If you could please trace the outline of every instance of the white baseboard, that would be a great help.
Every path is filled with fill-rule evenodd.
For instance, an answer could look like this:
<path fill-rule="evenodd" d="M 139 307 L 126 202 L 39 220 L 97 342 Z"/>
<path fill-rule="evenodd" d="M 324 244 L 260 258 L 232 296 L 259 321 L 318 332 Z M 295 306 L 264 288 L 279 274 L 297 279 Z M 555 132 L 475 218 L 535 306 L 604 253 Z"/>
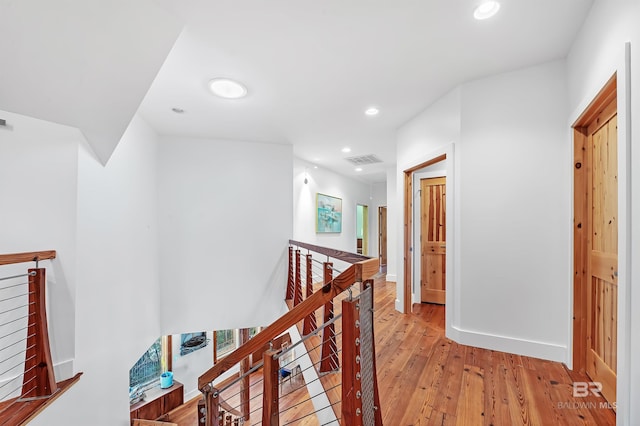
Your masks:
<path fill-rule="evenodd" d="M 386 277 L 386 281 L 389 282 L 397 282 L 397 275 L 395 274 L 387 274 Z"/>
<path fill-rule="evenodd" d="M 566 346 L 550 343 L 497 335 L 462 329 L 453 325 L 447 334 L 447 337 L 461 344 L 492 350 L 499 351 L 559 362 L 567 363 L 569 358 L 568 349 Z"/>
<path fill-rule="evenodd" d="M 68 379 L 74 376 L 75 372 L 74 371 L 74 359 L 67 359 L 69 360 L 60 361 L 54 364 L 54 371 L 55 377 L 58 382 Z"/>

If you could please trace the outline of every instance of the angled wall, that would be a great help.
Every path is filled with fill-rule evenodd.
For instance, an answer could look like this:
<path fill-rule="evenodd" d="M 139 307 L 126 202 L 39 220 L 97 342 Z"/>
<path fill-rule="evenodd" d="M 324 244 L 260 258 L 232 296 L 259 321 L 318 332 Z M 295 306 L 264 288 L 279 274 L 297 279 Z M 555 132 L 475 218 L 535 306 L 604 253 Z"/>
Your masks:
<path fill-rule="evenodd" d="M 286 282 L 286 248 L 291 235 L 292 147 L 285 145 L 171 137 L 164 137 L 159 145 L 158 180 L 160 235 L 160 256 L 162 324 L 163 334 L 267 325 L 278 316 L 274 308 L 281 306 Z"/>

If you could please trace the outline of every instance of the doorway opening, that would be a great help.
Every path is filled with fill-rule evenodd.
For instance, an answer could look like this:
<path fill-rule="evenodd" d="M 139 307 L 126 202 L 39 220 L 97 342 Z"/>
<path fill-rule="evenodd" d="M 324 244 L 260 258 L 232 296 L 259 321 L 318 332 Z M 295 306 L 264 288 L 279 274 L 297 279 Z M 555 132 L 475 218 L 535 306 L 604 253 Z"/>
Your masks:
<path fill-rule="evenodd" d="M 403 288 L 404 292 L 403 309 L 404 313 L 410 313 L 412 308 L 414 289 L 414 264 L 417 263 L 413 256 L 414 250 L 418 242 L 414 236 L 414 194 L 416 194 L 414 181 L 416 173 L 428 167 L 444 161 L 447 157 L 446 153 L 434 157 L 422 163 L 412 167 L 404 171 L 404 251 L 404 283 Z"/>
<path fill-rule="evenodd" d="M 573 126 L 574 152 L 574 239 L 573 368 L 587 374 L 594 383 L 599 383 L 600 392 L 615 408 L 617 377 L 618 281 L 618 175 L 617 152 L 617 82 L 615 74 L 591 103 Z"/>
<path fill-rule="evenodd" d="M 358 204 L 356 210 L 356 245 L 358 254 L 368 255 L 368 206 L 364 205 Z"/>

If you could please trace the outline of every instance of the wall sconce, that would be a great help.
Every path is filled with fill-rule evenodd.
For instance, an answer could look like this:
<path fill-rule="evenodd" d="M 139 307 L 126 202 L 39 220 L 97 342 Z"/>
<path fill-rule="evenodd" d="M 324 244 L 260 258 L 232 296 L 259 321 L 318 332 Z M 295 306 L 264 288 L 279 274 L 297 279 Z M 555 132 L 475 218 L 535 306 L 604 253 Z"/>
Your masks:
<path fill-rule="evenodd" d="M 308 184 L 308 181 L 307 170 L 305 167 L 305 173 L 304 184 Z"/>

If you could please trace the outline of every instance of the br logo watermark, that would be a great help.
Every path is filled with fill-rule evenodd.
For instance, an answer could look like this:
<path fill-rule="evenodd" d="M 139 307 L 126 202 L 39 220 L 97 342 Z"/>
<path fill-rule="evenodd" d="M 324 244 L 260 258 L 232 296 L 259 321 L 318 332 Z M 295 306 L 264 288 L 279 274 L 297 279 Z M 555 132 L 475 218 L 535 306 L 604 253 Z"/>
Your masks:
<path fill-rule="evenodd" d="M 576 398 L 582 398 L 587 397 L 591 394 L 595 396 L 600 396 L 602 389 L 602 382 L 573 382 L 573 391 L 572 395 Z"/>
<path fill-rule="evenodd" d="M 575 398 L 585 398 L 591 396 L 600 397 L 602 390 L 602 382 L 573 382 L 572 395 Z M 592 401 L 573 401 L 569 402 L 558 402 L 558 408 L 563 409 L 616 409 L 616 402 L 611 403 L 607 401 L 600 401 L 596 402 Z"/>

